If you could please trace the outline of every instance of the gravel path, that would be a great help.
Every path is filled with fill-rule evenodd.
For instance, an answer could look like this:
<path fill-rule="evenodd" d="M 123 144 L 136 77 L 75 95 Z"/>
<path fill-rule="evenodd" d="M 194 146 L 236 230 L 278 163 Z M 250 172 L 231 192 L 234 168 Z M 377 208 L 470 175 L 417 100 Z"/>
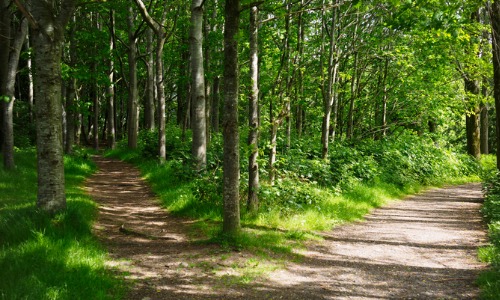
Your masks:
<path fill-rule="evenodd" d="M 100 215 L 95 228 L 96 234 L 107 248 L 112 258 L 110 265 L 125 273 L 132 287 L 126 299 L 376 299 L 477 299 L 479 290 L 474 283 L 478 273 L 486 267 L 477 261 L 476 249 L 486 241 L 485 228 L 479 213 L 481 198 L 480 184 L 472 184 L 431 190 L 376 210 L 367 217 L 365 221 L 343 226 L 323 234 L 325 240 L 300 252 L 300 262 L 287 262 L 284 266 L 248 284 L 234 283 L 231 279 L 238 278 L 238 266 L 248 266 L 249 261 L 259 261 L 254 254 L 245 251 L 228 253 L 213 245 L 195 243 L 190 235 L 192 221 L 171 216 L 158 206 L 158 202 L 135 168 L 127 164 L 107 158 L 94 157 L 100 170 L 86 182 L 86 190 L 100 205 Z"/>

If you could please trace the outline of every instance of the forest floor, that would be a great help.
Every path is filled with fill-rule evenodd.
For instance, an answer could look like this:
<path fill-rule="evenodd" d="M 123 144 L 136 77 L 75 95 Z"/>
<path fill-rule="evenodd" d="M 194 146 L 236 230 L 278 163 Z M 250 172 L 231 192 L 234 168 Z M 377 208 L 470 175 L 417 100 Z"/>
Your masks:
<path fill-rule="evenodd" d="M 479 294 L 475 281 L 478 275 L 487 266 L 478 262 L 476 248 L 486 243 L 486 229 L 479 212 L 482 195 L 479 183 L 430 190 L 375 210 L 362 221 L 338 227 L 331 231 L 321 233 L 322 241 L 312 241 L 294 255 L 289 255 L 270 261 L 246 250 L 230 251 L 217 245 L 197 242 L 200 238 L 192 229 L 192 220 L 173 216 L 160 207 L 159 201 L 140 177 L 139 171 L 131 165 L 112 159 L 95 156 L 99 171 L 85 182 L 86 189 L 100 206 L 98 221 L 95 225 L 95 233 L 110 253 L 109 265 L 124 275 L 131 287 L 125 299 L 391 299 L 477 299 Z"/>

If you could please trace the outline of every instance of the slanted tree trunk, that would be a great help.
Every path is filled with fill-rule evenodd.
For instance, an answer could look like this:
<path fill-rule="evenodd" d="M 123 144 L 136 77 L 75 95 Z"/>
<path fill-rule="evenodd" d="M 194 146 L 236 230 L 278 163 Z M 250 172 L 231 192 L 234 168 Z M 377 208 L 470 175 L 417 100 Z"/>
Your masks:
<path fill-rule="evenodd" d="M 190 44 L 191 66 L 191 103 L 193 111 L 192 130 L 192 155 L 196 165 L 196 169 L 200 170 L 205 168 L 206 164 L 206 151 L 207 147 L 206 126 L 206 113 L 205 108 L 206 104 L 205 97 L 205 81 L 204 77 L 203 44 L 203 0 L 192 0 L 191 11 Z"/>
<path fill-rule="evenodd" d="M 256 211 L 258 207 L 259 174 L 258 154 L 259 150 L 258 144 L 259 128 L 258 130 L 259 120 L 258 98 L 259 96 L 258 69 L 258 6 L 251 7 L 250 16 L 250 79 L 251 83 L 249 105 L 249 130 L 248 143 L 250 151 L 249 160 L 249 166 L 248 193 L 247 206 L 249 211 Z"/>
<path fill-rule="evenodd" d="M 164 83 L 163 74 L 164 70 L 163 61 L 163 48 L 167 38 L 165 28 L 166 11 L 164 11 L 161 20 L 157 21 L 152 18 L 148 12 L 142 0 L 135 0 L 136 3 L 143 18 L 151 29 L 152 29 L 157 37 L 156 50 L 156 83 L 158 102 L 158 139 L 159 143 L 158 154 L 160 163 L 164 163 L 166 159 L 165 121 L 165 111 L 166 107 L 165 100 Z"/>
<path fill-rule="evenodd" d="M 223 146 L 223 200 L 224 204 L 223 215 L 223 232 L 227 234 L 232 235 L 238 232 L 240 228 L 239 186 L 240 175 L 239 154 L 238 104 L 239 85 L 238 66 L 238 43 L 236 38 L 239 30 L 239 20 L 240 0 L 226 0 L 225 5 L 224 48 L 224 107 L 223 132 L 224 145 Z"/>
<path fill-rule="evenodd" d="M 38 186 L 37 206 L 52 214 L 62 210 L 66 207 L 66 201 L 64 185 L 64 168 L 62 134 L 61 70 L 61 58 L 65 27 L 74 12 L 75 0 L 47 1 L 30 0 L 28 5 L 29 11 L 16 0 L 16 4 L 29 20 L 32 28 L 33 38 L 35 73 L 36 116 L 37 122 L 37 152 Z"/>
<path fill-rule="evenodd" d="M 5 169 L 15 169 L 14 154 L 14 143 L 13 120 L 13 112 L 15 97 L 15 85 L 20 53 L 28 31 L 28 24 L 26 19 L 23 19 L 15 30 L 10 29 L 10 36 L 11 42 L 6 45 L 8 50 L 10 48 L 7 66 L 7 72 L 0 95 L 5 98 L 1 100 L 3 107 L 3 115 L 2 119 L 3 123 L 3 151 L 3 162 Z M 7 25 L 12 27 L 12 23 Z"/>

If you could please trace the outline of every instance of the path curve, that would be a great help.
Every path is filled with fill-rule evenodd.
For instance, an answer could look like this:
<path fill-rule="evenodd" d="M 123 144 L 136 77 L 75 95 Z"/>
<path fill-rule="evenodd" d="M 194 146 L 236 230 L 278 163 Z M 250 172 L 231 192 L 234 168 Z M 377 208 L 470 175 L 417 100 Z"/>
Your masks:
<path fill-rule="evenodd" d="M 237 263 L 253 255 L 244 251 L 230 254 L 222 253 L 217 246 L 194 243 L 189 235 L 191 220 L 171 216 L 159 207 L 157 200 L 136 169 L 130 165 L 116 160 L 95 156 L 95 162 L 100 170 L 86 181 L 86 189 L 100 206 L 100 214 L 95 229 L 96 234 L 109 251 L 112 259 L 110 265 L 126 273 L 132 287 L 125 299 L 477 299 L 478 289 L 474 282 L 479 272 L 486 267 L 477 261 L 476 248 L 486 242 L 486 230 L 479 213 L 482 196 L 479 183 L 431 190 L 373 211 L 365 221 L 343 226 L 324 234 L 325 241 L 311 245 L 299 254 L 304 258 L 298 263 L 288 262 L 286 266 L 248 285 L 228 284 L 221 283 L 221 276 L 231 274 L 231 261 Z"/>

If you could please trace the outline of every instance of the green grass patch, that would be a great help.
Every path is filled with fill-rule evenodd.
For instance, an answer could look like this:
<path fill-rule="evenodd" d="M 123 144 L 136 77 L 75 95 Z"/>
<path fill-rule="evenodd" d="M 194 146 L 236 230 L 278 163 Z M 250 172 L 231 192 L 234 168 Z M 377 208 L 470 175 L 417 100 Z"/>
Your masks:
<path fill-rule="evenodd" d="M 77 152 L 74 156 L 65 157 L 65 172 L 67 204 L 67 210 L 51 218 L 35 207 L 37 183 L 35 149 L 17 151 L 15 156 L 17 167 L 13 172 L 0 169 L 1 194 L 0 192 L 0 299 L 114 299 L 121 298 L 124 290 L 119 279 L 105 267 L 106 253 L 92 235 L 92 223 L 96 216 L 97 206 L 80 188 L 83 180 L 94 172 L 95 168 L 84 151 Z"/>
<path fill-rule="evenodd" d="M 150 133 L 143 133 L 137 151 L 126 150 L 125 144 L 106 154 L 136 164 L 166 208 L 172 213 L 200 220 L 194 230 L 207 236 L 207 240 L 239 249 L 252 249 L 259 252 L 292 253 L 306 241 L 316 237 L 315 232 L 329 229 L 340 224 L 361 219 L 373 209 L 391 201 L 419 191 L 425 187 L 445 184 L 478 181 L 477 172 L 480 168 L 475 161 L 466 156 L 439 147 L 429 138 L 423 138 L 410 134 L 403 134 L 397 138 L 380 141 L 361 141 L 355 146 L 344 144 L 332 145 L 331 159 L 327 161 L 317 158 L 317 151 L 310 147 L 316 143 L 299 143 L 285 153 L 281 153 L 276 164 L 278 172 L 275 185 L 266 184 L 266 167 L 261 168 L 260 206 L 258 211 L 250 213 L 245 210 L 246 182 L 247 173 L 242 171 L 241 188 L 241 212 L 242 232 L 231 240 L 221 237 L 222 209 L 222 142 L 220 136 L 213 136 L 207 158 L 207 170 L 200 174 L 193 171 L 189 150 L 189 141 L 181 142 L 178 132 L 170 132 L 167 136 L 171 141 L 166 163 L 160 165 L 152 154 Z M 241 160 L 241 169 L 247 170 L 246 159 Z M 265 158 L 261 158 L 261 166 L 265 166 Z M 243 145 L 241 153 L 246 153 Z"/>
<path fill-rule="evenodd" d="M 485 191 L 485 200 L 482 209 L 484 217 L 488 224 L 489 245 L 479 249 L 478 254 L 479 258 L 490 265 L 489 269 L 481 274 L 478 281 L 481 288 L 481 298 L 486 299 L 498 299 L 500 292 L 500 174 L 496 168 L 496 159 L 492 154 L 481 158 L 482 170 L 483 188 Z"/>

